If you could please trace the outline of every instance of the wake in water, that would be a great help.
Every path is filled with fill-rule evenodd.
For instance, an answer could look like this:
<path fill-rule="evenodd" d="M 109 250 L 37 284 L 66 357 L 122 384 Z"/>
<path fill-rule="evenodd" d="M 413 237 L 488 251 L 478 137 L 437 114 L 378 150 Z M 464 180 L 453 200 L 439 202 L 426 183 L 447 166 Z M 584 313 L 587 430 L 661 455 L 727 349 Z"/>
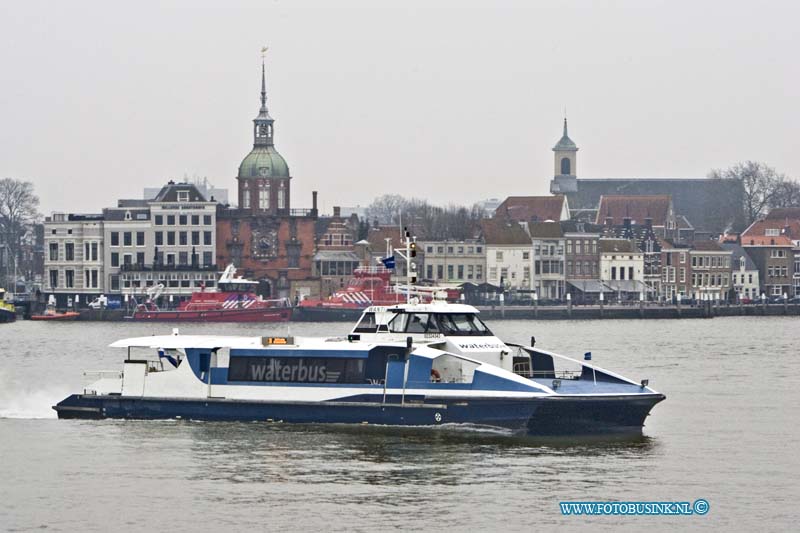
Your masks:
<path fill-rule="evenodd" d="M 36 389 L 11 380 L 6 372 L 0 371 L 0 418 L 35 419 L 50 419 L 57 418 L 57 414 L 51 407 L 70 394 L 69 387 L 65 385 L 56 387 L 52 386 L 46 389 Z"/>

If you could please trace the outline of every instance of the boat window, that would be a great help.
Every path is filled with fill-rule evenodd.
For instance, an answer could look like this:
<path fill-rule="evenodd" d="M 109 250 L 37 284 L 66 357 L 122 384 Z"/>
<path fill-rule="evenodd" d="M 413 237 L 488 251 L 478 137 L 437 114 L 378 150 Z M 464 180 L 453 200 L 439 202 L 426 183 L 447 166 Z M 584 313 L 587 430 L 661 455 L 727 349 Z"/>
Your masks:
<path fill-rule="evenodd" d="M 492 334 L 486 325 L 473 313 L 449 313 L 447 314 L 440 314 L 436 315 L 438 322 L 440 331 L 446 335 L 453 336 L 491 336 Z"/>
<path fill-rule="evenodd" d="M 393 333 L 401 333 L 405 332 L 409 314 L 405 313 L 397 313 L 393 319 L 389 323 L 389 331 Z"/>
<path fill-rule="evenodd" d="M 375 317 L 375 313 L 365 313 L 353 331 L 355 333 L 373 333 L 377 332 L 377 322 Z"/>
<path fill-rule="evenodd" d="M 416 313 L 409 316 L 407 325 L 406 332 L 411 333 L 421 333 L 438 332 L 439 330 L 435 320 L 434 321 L 432 315 L 425 313 Z"/>

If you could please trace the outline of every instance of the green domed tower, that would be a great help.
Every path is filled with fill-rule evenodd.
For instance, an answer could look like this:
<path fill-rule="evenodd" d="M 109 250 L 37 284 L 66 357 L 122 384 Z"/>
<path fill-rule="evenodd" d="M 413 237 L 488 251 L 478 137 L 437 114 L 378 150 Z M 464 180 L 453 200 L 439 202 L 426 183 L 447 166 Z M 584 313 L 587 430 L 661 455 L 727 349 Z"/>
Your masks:
<path fill-rule="evenodd" d="M 274 119 L 269 115 L 266 104 L 265 66 L 262 59 L 262 72 L 261 105 L 258 116 L 254 120 L 254 143 L 253 148 L 240 164 L 237 178 L 238 186 L 239 208 L 261 214 L 288 214 L 290 202 L 290 183 L 291 177 L 287 163 L 274 147 Z"/>

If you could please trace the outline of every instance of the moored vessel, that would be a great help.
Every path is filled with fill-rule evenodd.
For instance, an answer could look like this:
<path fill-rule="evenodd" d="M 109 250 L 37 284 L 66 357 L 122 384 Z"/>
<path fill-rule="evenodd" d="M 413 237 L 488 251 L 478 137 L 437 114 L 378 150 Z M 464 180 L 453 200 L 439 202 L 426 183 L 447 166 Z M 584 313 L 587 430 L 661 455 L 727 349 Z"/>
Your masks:
<path fill-rule="evenodd" d="M 15 306 L 11 303 L 6 301 L 5 298 L 6 292 L 4 288 L 0 288 L 0 323 L 5 323 L 12 322 L 16 320 L 16 310 Z"/>
<path fill-rule="evenodd" d="M 291 305 L 288 299 L 264 299 L 256 293 L 258 282 L 236 276 L 236 269 L 234 265 L 228 265 L 220 277 L 215 289 L 202 288 L 192 293 L 189 299 L 180 303 L 177 309 L 172 310 L 159 308 L 156 303 L 163 289 L 163 284 L 153 287 L 144 302 L 136 305 L 132 314 L 126 318 L 139 321 L 179 321 L 202 322 L 271 322 L 286 321 L 291 318 Z"/>

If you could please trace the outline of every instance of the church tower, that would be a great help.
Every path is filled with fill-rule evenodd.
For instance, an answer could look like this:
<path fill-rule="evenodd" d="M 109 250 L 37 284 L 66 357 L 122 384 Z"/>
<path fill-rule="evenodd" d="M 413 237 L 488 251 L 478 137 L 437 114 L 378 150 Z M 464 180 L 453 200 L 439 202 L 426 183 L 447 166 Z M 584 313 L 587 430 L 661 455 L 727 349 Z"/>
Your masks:
<path fill-rule="evenodd" d="M 574 142 L 569 138 L 568 133 L 567 119 L 565 117 L 563 127 L 563 134 L 561 138 L 553 148 L 554 156 L 554 178 L 551 182 L 550 191 L 554 194 L 562 194 L 566 193 L 577 192 L 577 184 L 576 159 L 578 148 Z"/>
<path fill-rule="evenodd" d="M 290 203 L 290 175 L 287 163 L 274 147 L 274 120 L 269 114 L 266 104 L 265 64 L 262 57 L 261 104 L 259 113 L 253 121 L 253 133 L 254 139 L 253 148 L 240 165 L 237 177 L 239 208 L 255 214 L 284 215 L 289 213 Z"/>

